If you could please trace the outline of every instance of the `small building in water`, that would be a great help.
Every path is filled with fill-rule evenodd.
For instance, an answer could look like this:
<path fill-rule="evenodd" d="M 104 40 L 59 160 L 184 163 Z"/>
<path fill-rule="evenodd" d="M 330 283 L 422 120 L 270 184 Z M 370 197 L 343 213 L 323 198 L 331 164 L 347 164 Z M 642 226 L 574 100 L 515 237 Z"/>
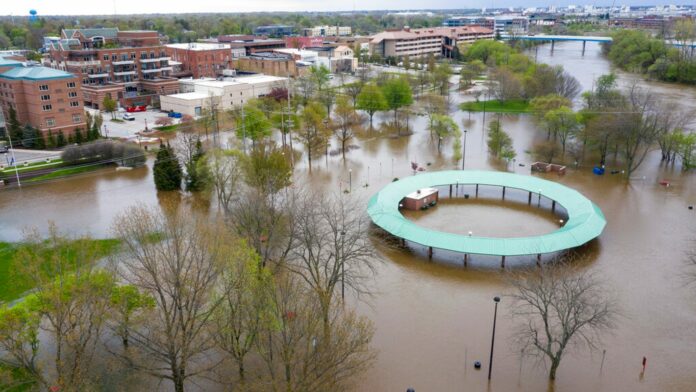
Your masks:
<path fill-rule="evenodd" d="M 404 197 L 401 202 L 401 207 L 408 210 L 418 210 L 425 209 L 429 207 L 437 204 L 439 197 L 439 193 L 438 189 L 434 188 L 423 188 L 409 194 Z"/>

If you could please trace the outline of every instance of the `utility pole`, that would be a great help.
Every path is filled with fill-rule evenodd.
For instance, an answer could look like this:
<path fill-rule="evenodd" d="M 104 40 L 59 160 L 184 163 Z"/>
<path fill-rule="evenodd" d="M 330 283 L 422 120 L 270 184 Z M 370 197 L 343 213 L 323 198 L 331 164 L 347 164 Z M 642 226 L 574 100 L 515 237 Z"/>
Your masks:
<path fill-rule="evenodd" d="M 492 337 L 490 355 L 489 363 L 488 380 L 491 380 L 492 370 L 493 356 L 494 348 L 495 334 L 497 314 L 497 308 L 498 304 L 500 301 L 500 297 L 496 296 L 494 299 L 495 305 L 494 316 L 492 333 Z"/>
<path fill-rule="evenodd" d="M 9 130 L 8 128 L 6 132 L 8 137 L 10 148 L 13 164 L 15 168 L 15 171 L 17 183 L 19 188 L 21 188 L 21 184 L 18 172 L 17 162 L 15 156 L 12 141 L 10 128 Z"/>

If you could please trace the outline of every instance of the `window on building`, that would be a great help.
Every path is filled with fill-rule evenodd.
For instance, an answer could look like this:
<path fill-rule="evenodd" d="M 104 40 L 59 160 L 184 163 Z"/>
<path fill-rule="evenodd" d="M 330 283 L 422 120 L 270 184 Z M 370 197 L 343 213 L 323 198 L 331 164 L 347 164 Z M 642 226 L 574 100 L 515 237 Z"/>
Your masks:
<path fill-rule="evenodd" d="M 51 127 L 55 126 L 55 119 L 53 118 L 47 118 L 46 121 L 46 125 L 47 127 Z"/>
<path fill-rule="evenodd" d="M 81 120 L 81 115 L 79 114 L 73 114 L 72 119 L 74 124 L 75 123 L 79 123 L 83 120 Z"/>
<path fill-rule="evenodd" d="M 107 61 L 109 60 L 109 56 L 108 54 L 104 54 L 103 56 L 103 60 Z"/>
<path fill-rule="evenodd" d="M 77 107 L 79 106 L 79 102 L 75 101 L 71 101 L 70 104 L 71 107 Z"/>
<path fill-rule="evenodd" d="M 70 93 L 69 91 L 68 97 L 73 98 L 77 97 L 77 92 L 75 91 L 71 91 Z"/>
<path fill-rule="evenodd" d="M 49 101 L 50 99 L 50 95 L 46 95 L 48 94 L 44 95 L 41 95 L 41 100 L 44 101 Z"/>
<path fill-rule="evenodd" d="M 51 111 L 52 109 L 52 105 L 48 104 L 47 105 L 43 105 L 42 108 L 43 111 Z"/>
<path fill-rule="evenodd" d="M 74 88 L 76 87 L 76 83 L 74 82 L 68 82 L 67 85 L 68 88 Z"/>
<path fill-rule="evenodd" d="M 39 85 L 39 90 L 42 91 L 48 91 L 49 89 L 48 85 Z"/>

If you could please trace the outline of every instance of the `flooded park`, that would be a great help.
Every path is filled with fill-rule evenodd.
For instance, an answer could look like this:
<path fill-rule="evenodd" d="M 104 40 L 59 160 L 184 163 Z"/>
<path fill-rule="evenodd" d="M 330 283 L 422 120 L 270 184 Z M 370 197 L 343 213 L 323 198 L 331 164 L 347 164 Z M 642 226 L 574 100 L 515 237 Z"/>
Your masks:
<path fill-rule="evenodd" d="M 696 202 L 696 179 L 678 166 L 662 165 L 657 147 L 627 182 L 619 175 L 611 175 L 612 159 L 607 162 L 607 175 L 595 176 L 590 165 L 569 168 L 567 174 L 533 174 L 577 190 L 600 207 L 608 223 L 600 237 L 579 250 L 586 256 L 579 267 L 597 274 L 617 298 L 621 312 L 618 325 L 592 352 L 581 350 L 564 355 L 554 391 L 693 391 L 696 380 L 696 287 L 687 285 L 685 257 L 696 243 L 696 211 L 687 208 Z M 381 257 L 372 285 L 373 295 L 354 301 L 360 313 L 372 319 L 376 329 L 372 345 L 379 351 L 375 366 L 357 382 L 356 391 L 405 391 L 409 386 L 418 391 L 540 391 L 548 389 L 545 367 L 531 358 L 522 358 L 512 340 L 515 323 L 511 318 L 506 296 L 511 290 L 498 263 L 464 267 L 460 261 L 450 258 L 428 260 L 425 250 L 415 244 L 404 250 L 387 246 L 378 238 L 373 239 Z M 191 196 L 158 195 L 154 185 L 150 160 L 147 166 L 130 171 L 103 170 L 71 178 L 0 191 L 0 241 L 19 241 L 25 228 L 36 227 L 44 231 L 52 220 L 64 231 L 109 238 L 114 217 L 133 204 L 158 207 L 163 200 L 172 198 L 194 205 L 200 202 Z M 318 192 L 351 192 L 366 203 L 370 197 L 395 179 L 414 175 L 412 161 L 429 171 L 461 169 L 462 161 L 453 159 L 452 142 L 448 140 L 440 153 L 427 128 L 425 115 L 412 118 L 412 136 L 393 137 L 376 131 L 361 131 L 344 162 L 339 154 L 315 159 L 311 173 L 303 156 L 295 162 L 295 182 Z M 478 198 L 444 198 L 434 210 L 405 213 L 407 218 L 427 228 L 461 234 L 471 231 L 481 236 L 510 237 L 546 234 L 558 228 L 558 216 L 551 213 L 548 203 L 526 205 L 526 195 L 501 200 L 499 190 L 484 189 Z M 518 159 L 508 165 L 489 158 L 483 114 L 460 112 L 455 104 L 474 97 L 452 91 L 451 117 L 466 131 L 465 169 L 507 171 L 530 176 L 531 145 L 545 137 L 529 115 L 486 114 L 485 122 L 497 117 L 512 140 Z M 584 91 L 592 89 L 595 79 L 612 70 L 598 45 L 589 43 L 583 56 L 580 42 L 556 44 L 553 52 L 545 44 L 529 54 L 539 62 L 561 66 L 578 79 Z M 627 87 L 636 81 L 662 98 L 696 110 L 696 88 L 641 81 L 635 76 L 618 72 L 619 87 Z M 488 362 L 495 295 L 502 297 L 498 311 L 493 377 L 489 383 L 486 370 L 474 370 L 473 361 Z M 647 357 L 647 368 L 642 374 L 642 357 Z M 668 179 L 668 188 L 659 184 Z"/>

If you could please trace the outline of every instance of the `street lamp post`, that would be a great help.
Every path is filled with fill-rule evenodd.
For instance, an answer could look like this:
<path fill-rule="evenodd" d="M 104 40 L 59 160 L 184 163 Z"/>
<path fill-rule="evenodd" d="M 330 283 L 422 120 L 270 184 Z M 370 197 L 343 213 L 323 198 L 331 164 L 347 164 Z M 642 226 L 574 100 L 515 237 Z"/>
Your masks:
<path fill-rule="evenodd" d="M 462 152 L 462 170 L 466 169 L 465 168 L 466 146 L 466 142 L 467 130 L 465 129 L 463 130 L 464 134 L 464 138 Z"/>
<path fill-rule="evenodd" d="M 352 192 L 352 169 L 349 169 L 349 192 Z"/>
<path fill-rule="evenodd" d="M 494 311 L 494 316 L 492 332 L 492 339 L 491 344 L 489 364 L 488 378 L 490 381 L 491 377 L 492 371 L 493 356 L 494 348 L 495 334 L 497 315 L 497 308 L 498 304 L 500 301 L 500 297 L 496 296 L 497 297 L 494 297 L 495 306 Z"/>
<path fill-rule="evenodd" d="M 540 207 L 540 202 L 542 194 L 542 190 L 540 189 L 539 188 L 538 197 L 538 207 Z"/>

